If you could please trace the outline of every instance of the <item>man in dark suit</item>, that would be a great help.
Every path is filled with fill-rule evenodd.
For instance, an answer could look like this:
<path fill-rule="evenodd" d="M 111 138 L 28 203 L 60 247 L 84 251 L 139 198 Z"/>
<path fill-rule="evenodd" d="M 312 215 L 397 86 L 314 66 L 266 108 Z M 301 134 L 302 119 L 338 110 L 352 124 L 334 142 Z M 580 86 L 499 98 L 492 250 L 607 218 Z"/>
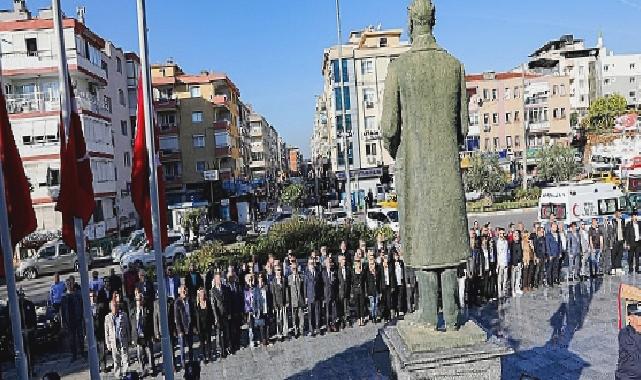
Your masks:
<path fill-rule="evenodd" d="M 213 278 L 213 286 L 210 291 L 210 300 L 216 326 L 218 327 L 218 342 L 220 347 L 221 357 L 226 357 L 229 352 L 229 340 L 230 342 L 229 323 L 230 311 L 232 304 L 228 288 L 222 284 L 221 275 L 218 271 Z"/>
<path fill-rule="evenodd" d="M 230 315 L 229 322 L 229 332 L 230 336 L 229 340 L 230 346 L 230 350 L 233 354 L 240 349 L 241 328 L 244 310 L 244 292 L 242 287 L 238 281 L 238 278 L 234 272 L 230 272 L 227 276 L 230 303 L 231 307 L 229 311 Z"/>
<path fill-rule="evenodd" d="M 330 259 L 326 259 L 324 263 L 325 267 L 322 273 L 323 283 L 323 290 L 325 310 L 326 320 L 326 330 L 334 332 L 336 331 L 335 323 L 337 320 L 337 305 L 338 279 L 334 271 L 334 262 Z"/>
<path fill-rule="evenodd" d="M 308 335 L 313 336 L 320 331 L 320 309 L 323 291 L 322 276 L 316 265 L 316 260 L 311 256 L 308 260 L 308 265 L 304 280 L 304 287 L 306 303 L 308 310 L 308 324 L 309 328 Z"/>
<path fill-rule="evenodd" d="M 203 279 L 200 273 L 196 270 L 195 266 L 192 262 L 189 267 L 189 273 L 185 275 L 184 283 L 188 291 L 189 296 L 192 301 L 195 301 L 198 289 L 200 289 L 200 287 L 204 287 Z M 207 285 L 211 287 L 211 284 Z"/>
<path fill-rule="evenodd" d="M 100 299 L 98 293 L 100 292 L 104 292 L 104 289 L 102 289 L 98 292 L 90 290 L 90 299 L 93 318 L 95 336 L 96 338 L 97 347 L 100 363 L 100 371 L 102 372 L 107 370 L 107 352 L 105 342 L 105 330 L 104 325 L 106 316 L 109 312 L 107 299 Z"/>
<path fill-rule="evenodd" d="M 122 280 L 120 276 L 115 273 L 115 269 L 111 267 L 109 277 L 108 277 L 110 285 L 110 290 L 113 292 L 118 292 L 122 295 Z M 110 294 L 107 296 L 111 296 Z"/>
<path fill-rule="evenodd" d="M 189 360 L 193 360 L 193 321 L 191 317 L 194 315 L 194 310 L 193 303 L 189 297 L 188 289 L 184 285 L 179 288 L 179 298 L 174 303 L 174 316 L 178 343 L 180 350 L 180 360 L 182 368 L 185 368 L 185 353 L 187 347 L 189 350 Z"/>
<path fill-rule="evenodd" d="M 622 270 L 622 261 L 624 248 L 624 244 L 626 239 L 626 222 L 622 219 L 621 212 L 617 210 L 615 213 L 615 217 L 612 223 L 612 230 L 610 233 L 612 245 L 611 254 L 611 264 L 612 264 L 610 269 L 616 272 Z"/>
<path fill-rule="evenodd" d="M 142 368 L 143 376 L 147 376 L 148 372 L 146 365 L 149 364 L 151 373 L 155 373 L 154 343 L 153 344 L 154 332 L 154 322 L 153 301 L 151 301 L 151 307 L 147 307 L 147 302 L 142 293 L 136 290 L 135 297 L 136 306 L 132 308 L 131 316 L 130 320 L 132 325 L 131 332 L 132 339 L 136 344 L 138 360 Z"/>
<path fill-rule="evenodd" d="M 637 273 L 641 273 L 639 266 L 639 262 L 641 250 L 641 224 L 638 219 L 637 213 L 633 212 L 631 221 L 628 224 L 626 230 L 626 242 L 629 248 L 628 255 L 628 259 L 629 273 L 633 273 L 635 270 Z"/>
<path fill-rule="evenodd" d="M 351 284 L 351 268 L 348 267 L 347 262 L 347 258 L 342 254 L 338 256 L 338 261 L 339 265 L 337 273 L 338 281 L 338 304 L 340 308 L 342 328 L 346 328 L 347 324 L 352 325 L 351 318 L 350 300 Z"/>

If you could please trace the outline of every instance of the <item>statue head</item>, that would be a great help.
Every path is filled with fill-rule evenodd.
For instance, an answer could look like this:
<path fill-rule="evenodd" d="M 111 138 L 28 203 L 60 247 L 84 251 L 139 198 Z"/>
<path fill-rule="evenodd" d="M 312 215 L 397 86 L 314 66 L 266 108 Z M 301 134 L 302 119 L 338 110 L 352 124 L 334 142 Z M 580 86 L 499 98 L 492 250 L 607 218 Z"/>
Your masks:
<path fill-rule="evenodd" d="M 414 0 L 408 9 L 409 19 L 409 29 L 410 41 L 421 35 L 432 35 L 434 24 L 435 26 L 435 6 L 433 5 L 431 0 Z"/>

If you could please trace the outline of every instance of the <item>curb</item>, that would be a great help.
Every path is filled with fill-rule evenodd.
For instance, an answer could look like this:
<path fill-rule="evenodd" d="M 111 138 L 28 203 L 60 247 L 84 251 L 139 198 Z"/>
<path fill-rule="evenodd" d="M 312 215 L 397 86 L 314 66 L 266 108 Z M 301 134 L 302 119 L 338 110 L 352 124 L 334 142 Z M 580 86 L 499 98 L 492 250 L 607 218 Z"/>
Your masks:
<path fill-rule="evenodd" d="M 467 213 L 468 217 L 473 217 L 494 216 L 500 216 L 509 215 L 513 214 L 526 212 L 531 211 L 535 211 L 539 208 L 535 207 L 531 208 L 515 209 L 503 211 L 486 212 L 474 213 Z"/>

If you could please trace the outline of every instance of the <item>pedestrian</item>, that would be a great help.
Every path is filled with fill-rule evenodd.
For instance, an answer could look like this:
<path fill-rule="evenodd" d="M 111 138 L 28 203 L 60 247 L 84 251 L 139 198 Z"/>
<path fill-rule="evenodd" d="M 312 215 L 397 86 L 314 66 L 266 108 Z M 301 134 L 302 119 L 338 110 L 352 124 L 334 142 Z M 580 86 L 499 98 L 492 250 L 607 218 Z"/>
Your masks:
<path fill-rule="evenodd" d="M 60 310 L 61 301 L 65 293 L 65 283 L 60 280 L 60 275 L 56 272 L 54 275 L 54 279 L 52 284 L 50 287 L 49 296 L 49 300 L 56 315 Z"/>
<path fill-rule="evenodd" d="M 580 274 L 581 280 L 584 280 L 590 276 L 590 262 L 591 252 L 592 246 L 590 242 L 590 235 L 585 223 L 582 221 L 580 225 L 579 233 L 581 240 L 581 263 Z"/>
<path fill-rule="evenodd" d="M 22 331 L 24 346 L 24 350 L 27 361 L 28 371 L 33 374 L 35 372 L 34 367 L 35 358 L 32 348 L 36 337 L 37 319 L 36 308 L 33 302 L 25 298 L 25 293 L 21 288 L 18 292 L 18 297 L 20 313 Z"/>
<path fill-rule="evenodd" d="M 90 289 L 90 300 L 96 341 L 99 358 L 101 372 L 107 372 L 107 351 L 105 337 L 105 318 L 109 311 L 109 303 L 105 300 L 100 300 L 96 291 Z"/>
<path fill-rule="evenodd" d="M 629 274 L 637 273 L 641 273 L 641 269 L 639 265 L 639 261 L 641 258 L 641 224 L 638 219 L 637 213 L 636 212 L 632 214 L 632 220 L 627 224 L 626 241 L 628 248 L 628 270 Z"/>
<path fill-rule="evenodd" d="M 351 288 L 351 300 L 356 309 L 356 318 L 357 316 L 359 326 L 364 326 L 364 319 L 366 314 L 365 299 L 365 291 L 366 275 L 363 269 L 363 264 L 360 260 L 353 263 L 354 267 L 352 275 Z"/>
<path fill-rule="evenodd" d="M 283 275 L 283 271 L 280 265 L 275 266 L 275 275 L 274 279 L 270 285 L 270 292 L 272 295 L 276 326 L 276 337 L 281 340 L 283 340 L 288 337 L 289 328 L 288 325 L 288 316 L 287 311 L 288 307 L 287 300 L 287 286 L 286 281 Z"/>
<path fill-rule="evenodd" d="M 153 314 L 154 303 L 156 296 L 156 291 L 152 280 L 146 276 L 144 269 L 140 269 L 138 275 L 138 282 L 135 290 L 139 292 L 142 296 L 146 308 Z"/>
<path fill-rule="evenodd" d="M 92 277 L 90 281 L 89 282 L 89 289 L 94 291 L 97 292 L 104 288 L 104 280 L 101 278 L 99 278 L 99 272 L 95 270 L 93 271 L 92 272 Z"/>
<path fill-rule="evenodd" d="M 313 336 L 320 332 L 320 319 L 322 295 L 323 291 L 322 276 L 320 272 L 316 267 L 316 261 L 313 255 L 308 260 L 308 265 L 304 280 L 305 298 L 308 311 L 308 335 Z"/>
<path fill-rule="evenodd" d="M 338 283 L 338 279 L 334 271 L 334 262 L 330 259 L 325 259 L 324 264 L 324 268 L 322 273 L 323 287 L 323 301 L 325 313 L 326 331 L 329 332 L 333 332 L 337 331 L 335 324 L 337 320 L 337 303 Z"/>
<path fill-rule="evenodd" d="M 626 224 L 621 215 L 621 212 L 617 210 L 615 213 L 615 217 L 613 222 L 614 228 L 614 234 L 616 237 L 614 242 L 611 256 L 612 268 L 613 274 L 623 274 L 622 263 L 625 241 L 625 228 Z"/>
<path fill-rule="evenodd" d="M 369 317 L 371 322 L 376 323 L 378 322 L 378 315 L 379 311 L 378 308 L 380 296 L 380 274 L 375 262 L 373 259 L 373 252 L 368 255 L 368 269 L 366 273 L 365 282 L 366 295 L 367 295 L 369 302 Z"/>
<path fill-rule="evenodd" d="M 617 235 L 616 226 L 612 217 L 608 217 L 603 226 L 604 241 L 604 245 L 601 257 L 601 266 L 603 273 L 608 275 L 612 275 L 613 269 L 612 261 L 614 249 L 617 244 Z M 625 233 L 625 227 L 624 229 L 624 235 Z"/>
<path fill-rule="evenodd" d="M 537 288 L 543 284 L 543 275 L 545 271 L 545 267 L 547 259 L 547 244 L 546 239 L 545 232 L 543 227 L 538 227 L 536 233 L 535 239 L 533 243 L 535 256 L 534 261 L 535 259 L 534 281 L 533 282 L 534 287 Z"/>
<path fill-rule="evenodd" d="M 186 274 L 184 280 L 184 284 L 186 287 L 187 293 L 192 301 L 192 303 L 195 299 L 197 294 L 197 290 L 204 286 L 204 284 L 202 276 L 196 268 L 195 264 L 193 262 L 189 264 L 189 273 Z"/>
<path fill-rule="evenodd" d="M 405 268 L 405 265 L 398 248 L 393 248 L 393 255 L 394 277 L 396 282 L 395 286 L 396 304 L 396 309 L 398 313 L 407 313 L 406 298 Z"/>
<path fill-rule="evenodd" d="M 67 283 L 67 292 L 62 299 L 60 309 L 60 315 L 62 323 L 62 326 L 69 343 L 69 347 L 72 354 L 72 362 L 76 360 L 79 352 L 82 353 L 84 348 L 83 331 L 83 314 L 82 299 L 79 291 L 77 291 L 72 281 L 68 278 Z"/>
<path fill-rule="evenodd" d="M 338 290 L 337 294 L 338 298 L 337 303 L 340 309 L 341 323 L 341 327 L 344 328 L 348 325 L 352 326 L 351 317 L 350 301 L 351 285 L 351 270 L 347 265 L 347 261 L 345 255 L 341 254 L 338 257 L 338 268 L 337 272 L 338 282 Z"/>
<path fill-rule="evenodd" d="M 129 265 L 126 271 L 123 275 L 124 289 L 124 295 L 127 300 L 130 304 L 134 304 L 134 290 L 139 279 L 138 274 L 138 268 L 139 270 L 138 262 L 134 262 Z"/>
<path fill-rule="evenodd" d="M 218 333 L 218 341 L 221 357 L 224 358 L 230 353 L 230 311 L 231 303 L 229 290 L 226 286 L 222 284 L 222 277 L 220 272 L 216 272 L 214 275 L 210 295 L 211 308 L 214 322 L 217 327 Z"/>
<path fill-rule="evenodd" d="M 561 253 L 561 241 L 558 230 L 558 225 L 554 222 L 546 235 L 546 284 L 548 287 L 552 287 L 560 282 L 557 276 L 558 272 L 559 261 Z"/>
<path fill-rule="evenodd" d="M 567 257 L 567 235 L 565 230 L 565 226 L 563 222 L 557 222 L 558 230 L 558 236 L 560 243 L 560 253 L 558 259 L 558 263 L 555 268 L 556 271 L 555 276 L 558 284 L 560 284 L 561 278 L 561 271 L 563 266 L 566 261 Z M 602 264 L 600 264 L 600 268 L 603 268 Z M 601 263 L 603 259 L 601 256 Z"/>
<path fill-rule="evenodd" d="M 111 288 L 111 291 L 116 291 L 121 293 L 122 295 L 122 280 L 121 276 L 117 275 L 114 268 L 111 268 L 109 272 L 109 276 L 108 277 Z"/>
<path fill-rule="evenodd" d="M 128 356 L 128 351 L 130 339 L 130 326 L 127 314 L 120 310 L 119 303 L 114 299 L 110 304 L 111 311 L 105 318 L 104 324 L 105 334 L 105 340 L 107 348 L 112 354 L 114 365 L 114 371 L 116 378 L 121 378 L 128 370 L 129 363 Z"/>
<path fill-rule="evenodd" d="M 258 275 L 258 285 L 254 287 L 252 312 L 253 311 L 254 322 L 258 329 L 260 336 L 259 340 L 261 341 L 263 347 L 268 346 L 269 336 L 268 337 L 269 332 L 268 327 L 270 320 L 272 308 L 273 308 L 271 296 L 267 282 L 266 276 L 264 273 Z"/>
<path fill-rule="evenodd" d="M 501 299 L 505 298 L 507 295 L 507 289 L 510 257 L 509 252 L 509 246 L 508 242 L 506 238 L 506 234 L 504 230 L 499 230 L 498 239 L 496 243 L 497 259 L 497 268 L 498 298 Z"/>
<path fill-rule="evenodd" d="M 604 246 L 604 239 L 603 230 L 601 226 L 599 226 L 597 218 L 593 218 L 589 231 L 591 253 L 590 260 L 590 273 L 591 277 L 596 277 L 601 273 L 600 262 L 600 258 L 602 250 Z M 618 262 L 613 265 L 619 265 Z"/>
<path fill-rule="evenodd" d="M 201 359 L 207 364 L 209 361 L 214 359 L 214 349 L 212 349 L 212 339 L 213 311 L 210 302 L 207 298 L 207 293 L 204 288 L 199 288 L 196 299 L 196 324 L 200 346 L 201 355 Z"/>
<path fill-rule="evenodd" d="M 192 318 L 194 310 L 193 309 L 193 305 L 189 298 L 189 294 L 186 286 L 182 285 L 179 289 L 179 296 L 174 305 L 174 314 L 177 338 L 180 354 L 180 358 L 179 356 L 181 366 L 184 370 L 186 363 L 185 354 L 188 349 L 189 361 L 193 360 L 193 322 Z"/>
<path fill-rule="evenodd" d="M 573 281 L 579 277 L 579 272 L 581 253 L 581 238 L 579 233 L 576 229 L 576 225 L 574 222 L 569 225 L 569 232 L 567 237 L 568 255 L 568 281 Z"/>
<path fill-rule="evenodd" d="M 247 273 L 245 276 L 244 301 L 244 309 L 245 317 L 248 333 L 248 340 L 250 348 L 254 348 L 255 344 L 254 335 L 255 337 L 254 330 L 253 304 L 254 284 L 254 273 Z M 251 269 L 251 266 L 247 267 Z"/>
<path fill-rule="evenodd" d="M 515 229 L 512 233 L 512 241 L 510 247 L 510 255 L 512 271 L 511 279 L 512 291 L 512 296 L 515 297 L 523 294 L 522 287 L 523 254 L 521 239 L 521 232 Z"/>
<path fill-rule="evenodd" d="M 143 376 L 147 376 L 150 373 L 155 374 L 154 337 L 154 324 L 153 301 L 150 308 L 147 300 L 145 300 L 143 293 L 136 289 L 135 292 L 135 306 L 133 309 L 133 315 L 131 319 L 132 323 L 132 340 L 136 346 L 137 357 L 140 364 Z"/>
<path fill-rule="evenodd" d="M 619 331 L 618 339 L 619 345 L 618 365 L 615 375 L 615 380 L 635 380 L 641 378 L 641 360 L 639 360 L 639 354 L 641 351 L 641 316 L 637 314 L 627 317 L 629 324 Z"/>
<path fill-rule="evenodd" d="M 522 239 L 521 244 L 523 255 L 523 276 L 522 274 L 523 282 L 523 290 L 527 292 L 531 290 L 534 276 L 534 268 L 535 270 L 534 258 L 535 258 L 533 245 L 530 239 L 530 233 L 526 230 L 524 230 L 521 235 Z"/>
<path fill-rule="evenodd" d="M 238 277 L 234 271 L 228 274 L 227 278 L 230 300 L 229 304 L 231 305 L 229 320 L 230 344 L 230 352 L 234 353 L 240 349 L 241 326 L 243 321 L 244 303 L 243 296 L 244 298 L 243 290 L 238 280 Z"/>
<path fill-rule="evenodd" d="M 294 330 L 294 335 L 297 339 L 299 337 L 304 328 L 304 308 L 306 304 L 304 286 L 304 281 L 298 270 L 298 264 L 295 260 L 290 263 L 290 268 L 292 272 L 289 276 L 287 281 L 288 297 L 288 301 L 291 307 L 292 326 Z"/>

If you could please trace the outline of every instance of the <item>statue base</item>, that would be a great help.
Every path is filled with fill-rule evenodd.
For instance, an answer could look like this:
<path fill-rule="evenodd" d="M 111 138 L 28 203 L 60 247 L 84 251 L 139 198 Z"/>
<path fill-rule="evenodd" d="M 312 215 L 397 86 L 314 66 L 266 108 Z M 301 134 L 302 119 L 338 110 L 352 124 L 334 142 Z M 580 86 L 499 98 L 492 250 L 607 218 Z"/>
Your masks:
<path fill-rule="evenodd" d="M 382 338 L 388 348 L 394 378 L 401 380 L 434 379 L 441 380 L 464 380 L 468 379 L 481 380 L 492 380 L 501 378 L 501 357 L 513 353 L 513 350 L 494 338 L 487 340 L 487 334 L 476 323 L 469 321 L 457 331 L 437 332 L 433 327 L 405 321 L 399 321 L 398 325 L 388 327 L 381 331 Z"/>

